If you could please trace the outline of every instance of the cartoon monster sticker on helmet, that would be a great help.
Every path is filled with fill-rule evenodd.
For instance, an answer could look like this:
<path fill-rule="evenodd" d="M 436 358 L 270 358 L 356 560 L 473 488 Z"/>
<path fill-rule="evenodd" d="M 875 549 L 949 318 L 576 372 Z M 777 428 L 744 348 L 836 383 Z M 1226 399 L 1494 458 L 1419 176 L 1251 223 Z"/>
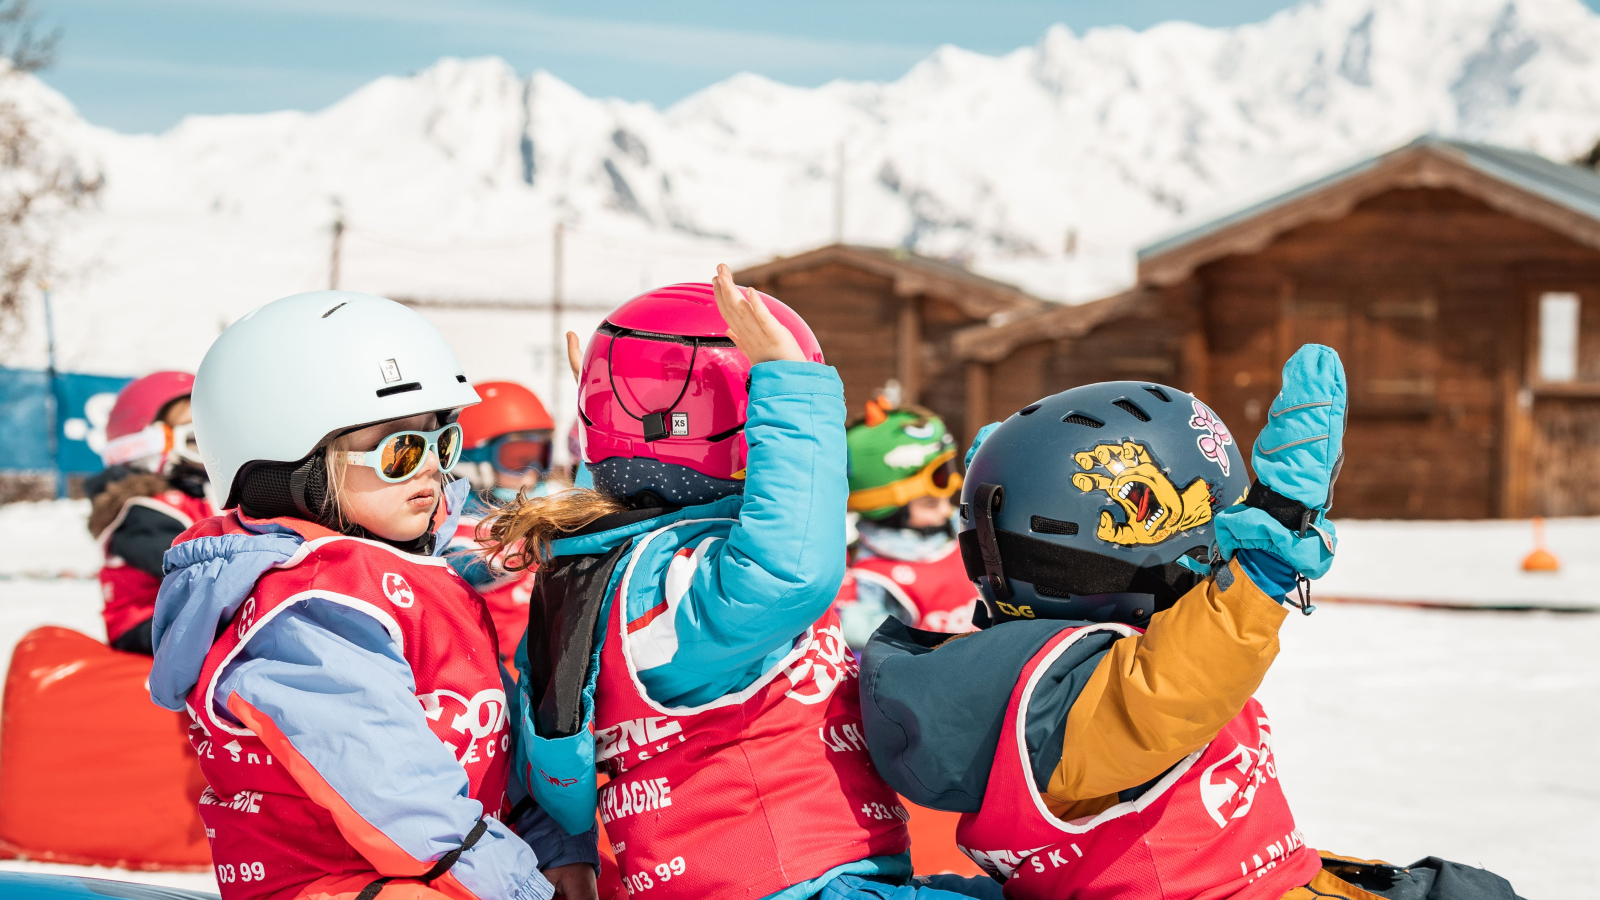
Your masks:
<path fill-rule="evenodd" d="M 1212 513 L 1209 488 L 1204 478 L 1198 476 L 1179 492 L 1145 445 L 1129 440 L 1119 445 L 1103 444 L 1075 454 L 1074 461 L 1085 471 L 1072 475 L 1072 483 L 1083 492 L 1102 491 L 1124 510 L 1124 520 L 1118 523 L 1109 510 L 1101 510 L 1096 535 L 1101 540 L 1125 546 L 1159 544 L 1177 533 L 1211 521 Z M 1100 474 L 1096 469 L 1104 469 L 1109 475 Z"/>
<path fill-rule="evenodd" d="M 1085 385 L 1044 399 L 1010 417 L 985 439 L 972 457 L 962 495 L 960 540 L 969 578 L 978 583 L 990 624 L 1018 618 L 1054 618 L 1138 623 L 1174 602 L 1201 577 L 1193 570 L 1211 557 L 1215 513 L 1247 492 L 1249 476 L 1225 425 L 1191 395 L 1170 387 L 1131 381 Z"/>
<path fill-rule="evenodd" d="M 949 497 L 959 490 L 963 481 L 956 467 L 956 446 L 943 421 L 931 411 L 914 407 L 887 409 L 881 401 L 868 401 L 866 419 L 848 430 L 850 510 L 860 512 L 868 520 L 880 520 L 893 514 L 895 510 L 920 497 Z"/>
<path fill-rule="evenodd" d="M 616 458 L 651 460 L 684 467 L 713 479 L 741 479 L 746 463 L 747 446 L 743 433 L 750 363 L 726 336 L 727 326 L 717 308 L 710 283 L 685 283 L 651 290 L 628 301 L 609 314 L 588 344 L 579 378 L 579 412 L 583 425 L 583 457 L 590 465 Z M 808 361 L 823 362 L 820 345 L 801 317 L 777 299 L 761 295 L 769 310 L 795 337 Z"/>

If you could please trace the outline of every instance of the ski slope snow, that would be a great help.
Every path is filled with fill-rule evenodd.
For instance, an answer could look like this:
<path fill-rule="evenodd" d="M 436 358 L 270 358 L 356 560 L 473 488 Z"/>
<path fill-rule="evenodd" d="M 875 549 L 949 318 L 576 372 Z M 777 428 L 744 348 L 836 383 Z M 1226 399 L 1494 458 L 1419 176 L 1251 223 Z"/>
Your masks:
<path fill-rule="evenodd" d="M 1524 897 L 1570 897 L 1591 880 L 1595 845 L 1600 847 L 1600 770 L 1588 762 L 1600 730 L 1600 613 L 1465 611 L 1323 602 L 1312 616 L 1291 615 L 1281 632 L 1282 651 L 1257 696 L 1272 717 L 1280 775 L 1301 829 L 1312 847 L 1347 855 L 1405 863 L 1430 855 L 1481 865 L 1506 876 Z M 1315 591 L 1381 597 L 1401 591 L 1413 572 L 1435 574 L 1427 599 L 1466 602 L 1449 591 L 1474 589 L 1495 600 L 1564 598 L 1561 580 L 1525 581 L 1515 564 L 1532 540 L 1529 523 L 1345 522 L 1337 523 L 1344 542 L 1334 570 Z M 70 627 L 102 639 L 95 544 L 83 533 L 83 501 L 0 505 L 0 667 L 24 633 L 45 623 Z M 1600 584 L 1589 574 L 1600 555 L 1600 519 L 1551 520 L 1548 543 L 1579 580 Z M 0 869 L 52 870 L 214 891 L 210 876 L 63 867 L 11 861 Z"/>

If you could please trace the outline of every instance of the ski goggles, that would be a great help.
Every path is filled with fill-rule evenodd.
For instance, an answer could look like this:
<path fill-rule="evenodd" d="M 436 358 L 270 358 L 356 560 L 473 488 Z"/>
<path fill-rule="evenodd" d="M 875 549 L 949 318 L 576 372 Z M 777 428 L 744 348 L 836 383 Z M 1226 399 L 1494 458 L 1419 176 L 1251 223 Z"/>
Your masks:
<path fill-rule="evenodd" d="M 432 451 L 439 461 L 441 472 L 449 473 L 461 458 L 463 440 L 461 426 L 455 422 L 433 431 L 402 431 L 391 434 L 384 438 L 376 449 L 369 451 L 346 451 L 347 464 L 365 466 L 374 470 L 386 483 L 400 483 L 414 476 L 422 467 L 428 452 Z"/>
<path fill-rule="evenodd" d="M 848 499 L 848 510 L 862 512 L 883 508 L 904 506 L 921 497 L 947 498 L 958 492 L 964 480 L 955 467 L 956 450 L 952 449 L 938 455 L 915 474 L 890 484 L 851 492 Z"/>
<path fill-rule="evenodd" d="M 203 464 L 192 424 L 170 426 L 162 422 L 155 422 L 140 431 L 107 442 L 102 454 L 107 465 L 126 465 L 141 460 L 154 460 L 150 464 L 159 469 L 175 458 L 199 465 Z"/>
<path fill-rule="evenodd" d="M 551 463 L 553 447 L 551 433 L 547 431 L 512 432 L 498 437 L 481 446 L 464 452 L 463 457 L 472 462 L 487 462 L 498 472 L 509 475 L 522 475 L 534 470 L 541 474 L 548 472 Z"/>

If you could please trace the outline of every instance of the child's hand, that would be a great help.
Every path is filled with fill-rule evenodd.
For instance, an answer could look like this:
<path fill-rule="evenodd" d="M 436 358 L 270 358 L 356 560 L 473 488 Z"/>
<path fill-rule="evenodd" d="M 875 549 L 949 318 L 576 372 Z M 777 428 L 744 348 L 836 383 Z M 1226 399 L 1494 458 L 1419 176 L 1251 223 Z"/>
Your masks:
<path fill-rule="evenodd" d="M 555 896 L 571 900 L 597 900 L 598 895 L 596 875 L 592 866 L 587 863 L 579 863 L 545 869 L 543 873 L 555 889 Z"/>
<path fill-rule="evenodd" d="M 579 338 L 575 332 L 570 331 L 566 333 L 566 341 L 569 363 L 576 383 L 581 385 L 582 381 L 581 375 L 583 356 Z"/>
<path fill-rule="evenodd" d="M 715 295 L 719 310 L 727 325 L 727 336 L 748 358 L 752 366 L 763 362 L 780 360 L 805 361 L 805 357 L 792 333 L 778 321 L 766 307 L 759 294 L 751 289 L 739 289 L 734 283 L 730 268 L 725 264 L 720 264 L 714 281 Z"/>

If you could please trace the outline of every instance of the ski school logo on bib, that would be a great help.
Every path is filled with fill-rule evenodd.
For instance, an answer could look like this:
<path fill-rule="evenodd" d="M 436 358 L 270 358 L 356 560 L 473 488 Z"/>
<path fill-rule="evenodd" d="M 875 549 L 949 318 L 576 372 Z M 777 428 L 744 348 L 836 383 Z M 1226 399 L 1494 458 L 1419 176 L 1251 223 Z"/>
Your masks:
<path fill-rule="evenodd" d="M 855 674 L 854 659 L 844 641 L 841 629 L 835 624 L 815 631 L 811 639 L 808 652 L 782 671 L 781 675 L 788 679 L 791 686 L 785 695 L 806 705 L 812 705 L 828 699 L 840 683 L 847 677 Z"/>
<path fill-rule="evenodd" d="M 427 719 L 447 725 L 456 732 L 468 736 L 466 747 L 459 752 L 457 759 L 462 765 L 495 756 L 509 750 L 510 735 L 501 733 L 507 731 L 508 715 L 505 693 L 499 689 L 490 688 L 479 691 L 471 699 L 446 688 L 417 696 Z"/>
<path fill-rule="evenodd" d="M 415 603 L 415 594 L 408 582 L 400 575 L 396 573 L 385 573 L 382 580 L 382 590 L 389 601 L 397 607 L 408 608 Z"/>

